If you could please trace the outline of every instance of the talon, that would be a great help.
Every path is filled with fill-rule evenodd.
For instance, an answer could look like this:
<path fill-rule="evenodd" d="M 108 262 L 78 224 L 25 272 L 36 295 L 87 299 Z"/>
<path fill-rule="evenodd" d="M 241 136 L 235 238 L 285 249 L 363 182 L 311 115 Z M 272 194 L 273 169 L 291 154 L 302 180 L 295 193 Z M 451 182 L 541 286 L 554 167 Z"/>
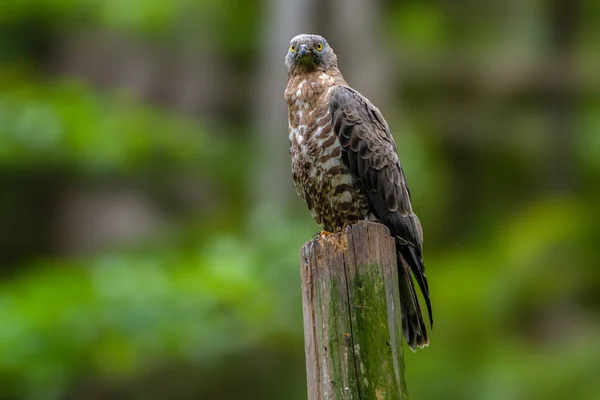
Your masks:
<path fill-rule="evenodd" d="M 322 238 L 332 234 L 334 233 L 327 231 L 323 230 L 321 231 L 316 233 L 312 236 L 312 240 L 316 239 L 317 238 Z"/>

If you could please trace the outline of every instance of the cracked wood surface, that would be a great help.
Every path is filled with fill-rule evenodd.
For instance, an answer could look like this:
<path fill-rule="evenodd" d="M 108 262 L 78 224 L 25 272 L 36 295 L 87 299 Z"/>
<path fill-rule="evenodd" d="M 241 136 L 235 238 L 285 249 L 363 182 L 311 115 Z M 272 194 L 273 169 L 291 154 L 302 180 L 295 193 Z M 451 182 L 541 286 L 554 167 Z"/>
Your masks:
<path fill-rule="evenodd" d="M 404 364 L 402 344 L 401 313 L 398 288 L 398 276 L 394 241 L 386 227 L 378 223 L 361 222 L 347 228 L 341 233 L 318 237 L 301 248 L 301 274 L 308 395 L 309 400 L 367 399 L 382 400 L 408 400 L 404 373 Z"/>

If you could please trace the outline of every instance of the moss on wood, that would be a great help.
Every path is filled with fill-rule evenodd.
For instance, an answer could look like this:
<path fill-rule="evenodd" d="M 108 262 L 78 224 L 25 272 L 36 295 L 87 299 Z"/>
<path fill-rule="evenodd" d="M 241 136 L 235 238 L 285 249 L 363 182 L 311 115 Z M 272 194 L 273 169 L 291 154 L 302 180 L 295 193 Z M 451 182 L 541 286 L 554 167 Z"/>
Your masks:
<path fill-rule="evenodd" d="M 302 284 L 309 399 L 381 399 L 404 400 L 408 398 L 405 384 L 400 307 L 397 283 L 397 270 L 394 244 L 386 228 L 379 224 L 365 222 L 350 227 L 343 234 L 316 239 L 302 248 Z"/>

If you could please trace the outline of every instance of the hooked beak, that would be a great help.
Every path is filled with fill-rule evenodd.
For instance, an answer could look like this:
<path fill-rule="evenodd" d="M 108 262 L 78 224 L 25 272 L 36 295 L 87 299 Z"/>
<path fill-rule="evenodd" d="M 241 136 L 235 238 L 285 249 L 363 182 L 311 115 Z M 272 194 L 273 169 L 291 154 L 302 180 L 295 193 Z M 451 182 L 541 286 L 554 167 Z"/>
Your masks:
<path fill-rule="evenodd" d="M 314 70 L 317 62 L 315 58 L 315 54 L 308 45 L 302 43 L 298 49 L 297 58 L 297 62 L 305 68 L 310 71 Z"/>
<path fill-rule="evenodd" d="M 304 57 L 305 55 L 309 54 L 309 50 L 306 44 L 302 44 L 299 49 L 298 54 L 300 57 Z"/>

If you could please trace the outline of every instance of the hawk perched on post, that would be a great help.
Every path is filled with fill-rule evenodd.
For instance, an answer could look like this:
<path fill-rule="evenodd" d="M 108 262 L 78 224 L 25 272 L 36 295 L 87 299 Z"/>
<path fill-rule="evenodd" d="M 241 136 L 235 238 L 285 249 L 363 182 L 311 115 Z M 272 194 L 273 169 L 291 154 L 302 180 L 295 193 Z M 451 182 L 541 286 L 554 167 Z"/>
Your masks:
<path fill-rule="evenodd" d="M 412 210 L 409 191 L 389 127 L 378 109 L 367 99 L 346 83 L 338 67 L 336 55 L 323 37 L 315 35 L 298 35 L 292 39 L 285 61 L 288 71 L 288 81 L 285 96 L 288 106 L 290 148 L 293 178 L 298 194 L 303 197 L 315 221 L 327 231 L 334 232 L 362 220 L 379 221 L 387 226 L 395 237 L 398 260 L 403 332 L 410 349 L 429 345 L 428 336 L 412 277 L 413 275 L 424 297 L 431 323 L 433 323 L 429 291 L 422 258 L 422 229 L 418 218 Z"/>

